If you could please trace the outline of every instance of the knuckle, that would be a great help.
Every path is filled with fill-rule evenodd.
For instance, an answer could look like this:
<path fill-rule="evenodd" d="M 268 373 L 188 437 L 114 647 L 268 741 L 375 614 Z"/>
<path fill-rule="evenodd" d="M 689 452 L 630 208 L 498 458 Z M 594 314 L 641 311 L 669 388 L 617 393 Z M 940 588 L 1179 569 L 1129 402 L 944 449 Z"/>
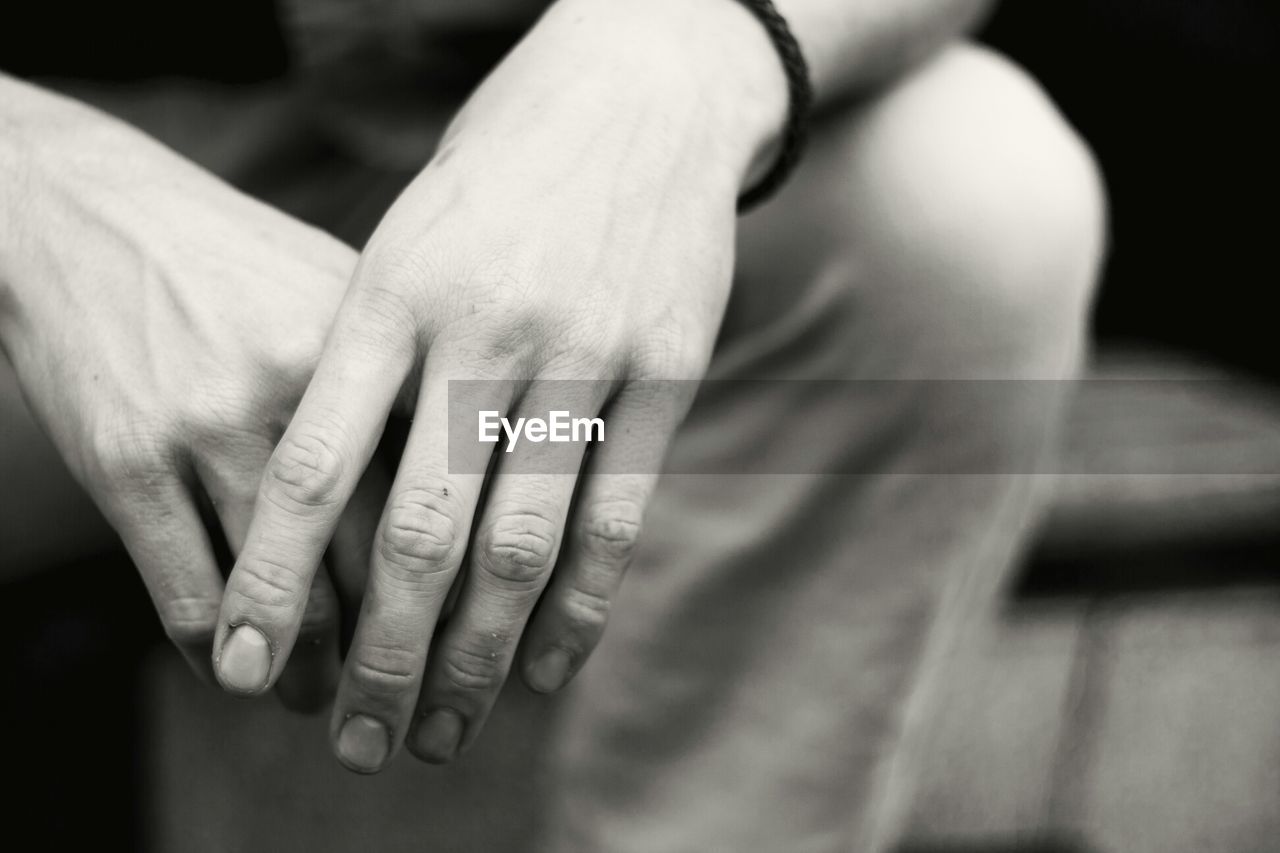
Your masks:
<path fill-rule="evenodd" d="M 301 391 L 309 377 L 313 374 L 325 344 L 324 326 L 303 323 L 288 335 L 276 336 L 264 344 L 259 357 L 267 377 L 282 384 L 287 391 Z"/>
<path fill-rule="evenodd" d="M 565 594 L 562 604 L 563 610 L 573 633 L 580 637 L 593 638 L 602 633 L 608 621 L 611 609 L 611 599 L 607 596 L 579 588 L 573 588 Z"/>
<path fill-rule="evenodd" d="M 387 342 L 419 328 L 417 309 L 409 294 L 416 291 L 395 284 L 404 273 L 397 273 L 393 275 L 370 279 L 370 283 L 364 286 L 361 291 L 360 307 L 362 316 L 369 320 L 369 335 L 366 342 L 374 352 L 386 350 Z"/>
<path fill-rule="evenodd" d="M 448 566 L 456 555 L 458 547 L 458 510 L 453 500 L 447 496 L 447 489 L 412 489 L 398 496 L 389 508 L 379 550 L 383 559 L 393 566 L 427 572 L 442 570 Z"/>
<path fill-rule="evenodd" d="M 129 427 L 99 430 L 91 439 L 90 445 L 94 462 L 98 471 L 109 484 L 144 481 L 166 472 L 168 468 L 164 440 L 156 433 L 142 425 L 133 425 Z"/>
<path fill-rule="evenodd" d="M 706 375 L 707 367 L 707 358 L 696 348 L 686 348 L 673 355 L 661 361 L 661 370 L 665 378 L 689 382 L 700 380 Z"/>
<path fill-rule="evenodd" d="M 597 362 L 623 357 L 629 349 L 626 319 L 611 315 L 602 316 L 594 309 L 577 309 L 576 314 L 573 306 L 554 306 L 555 315 L 553 319 L 556 345 L 555 354 L 572 361 Z"/>
<path fill-rule="evenodd" d="M 290 609 L 298 600 L 304 579 L 298 570 L 282 562 L 260 557 L 249 557 L 241 561 L 234 569 L 235 591 L 255 606 L 276 610 Z"/>
<path fill-rule="evenodd" d="M 198 465 L 221 483 L 233 487 L 238 493 L 248 485 L 247 497 L 252 499 L 258 485 L 257 481 L 262 469 L 249 469 L 249 461 L 269 457 L 275 442 L 270 428 L 263 425 L 262 410 L 246 399 L 219 406 L 219 411 L 190 416 L 184 422 L 192 455 Z M 275 412 L 269 414 L 274 419 Z"/>
<path fill-rule="evenodd" d="M 378 698 L 397 698 L 407 693 L 415 691 L 420 677 L 420 669 L 415 655 L 407 650 L 388 646 L 367 647 L 349 661 L 349 676 L 354 686 L 364 694 Z"/>
<path fill-rule="evenodd" d="M 218 602 L 201 598 L 187 597 L 167 600 L 158 607 L 159 617 L 166 635 L 174 643 L 180 645 L 211 645 L 217 625 Z"/>
<path fill-rule="evenodd" d="M 314 431 L 291 430 L 281 440 L 272 457 L 269 467 L 269 481 L 293 504 L 306 507 L 316 507 L 333 503 L 337 498 L 343 478 L 343 457 L 334 441 Z"/>
<path fill-rule="evenodd" d="M 550 568 L 555 557 L 557 545 L 557 527 L 552 521 L 535 513 L 524 512 L 500 516 L 486 532 L 481 543 L 481 563 L 484 570 L 496 579 L 510 585 L 531 585 L 539 583 Z"/>
<path fill-rule="evenodd" d="M 230 429 L 253 423 L 253 413 L 249 404 L 254 395 L 252 381 L 243 376 L 219 374 L 204 377 L 200 384 L 191 384 L 174 392 L 171 397 L 171 403 L 176 423 L 180 424 L 184 431 L 201 438 L 211 435 L 218 435 Z"/>
<path fill-rule="evenodd" d="M 441 668 L 444 681 L 450 690 L 466 693 L 482 693 L 496 691 L 501 685 L 504 679 L 505 664 L 497 643 L 454 648 L 442 659 Z"/>
<path fill-rule="evenodd" d="M 361 292 L 371 300 L 377 300 L 385 297 L 389 306 L 407 308 L 412 307 L 404 295 L 421 289 L 422 284 L 439 278 L 438 266 L 432 259 L 433 255 L 423 248 L 420 241 L 409 241 L 384 239 L 379 240 L 367 247 L 359 262 L 359 266 L 355 276 L 361 287 Z"/>
<path fill-rule="evenodd" d="M 643 378 L 665 380 L 698 380 L 705 376 L 711 346 L 702 332 L 687 325 L 671 321 L 653 329 L 636 342 L 632 358 L 635 374 Z"/>
<path fill-rule="evenodd" d="M 581 381 L 594 380 L 607 382 L 608 378 L 620 375 L 627 371 L 628 351 L 612 334 L 606 333 L 578 334 L 568 339 L 566 335 L 558 335 L 543 355 L 547 371 L 557 378 L 562 377 Z"/>
<path fill-rule="evenodd" d="M 591 509 L 585 517 L 578 530 L 580 546 L 592 557 L 625 564 L 631 560 L 639 543 L 642 518 L 642 512 L 638 505 L 628 502 L 612 502 Z"/>
<path fill-rule="evenodd" d="M 502 301 L 491 307 L 489 316 L 479 322 L 479 329 L 470 323 L 459 330 L 470 337 L 471 360 L 478 365 L 507 365 L 511 369 L 526 368 L 545 357 L 549 341 L 555 339 L 550 321 L 541 314 L 541 310 L 529 306 Z"/>

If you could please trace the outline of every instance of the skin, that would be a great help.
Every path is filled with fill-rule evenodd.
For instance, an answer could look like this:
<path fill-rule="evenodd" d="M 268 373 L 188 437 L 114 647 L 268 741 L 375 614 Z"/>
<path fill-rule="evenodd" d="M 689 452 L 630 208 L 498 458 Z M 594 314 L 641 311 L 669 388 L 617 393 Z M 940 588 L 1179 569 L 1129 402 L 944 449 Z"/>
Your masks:
<path fill-rule="evenodd" d="M 558 690 L 594 648 L 638 537 L 655 475 L 613 475 L 608 459 L 597 459 L 577 475 L 464 474 L 451 469 L 448 448 L 448 381 L 494 379 L 494 395 L 477 406 L 518 413 L 544 410 L 513 378 L 606 380 L 598 397 L 581 400 L 575 413 L 592 415 L 608 406 L 610 430 L 623 437 L 602 452 L 659 457 L 683 414 L 679 404 L 662 417 L 647 417 L 633 390 L 644 379 L 697 379 L 704 373 L 727 299 L 733 266 L 736 196 L 766 160 L 786 109 L 785 78 L 759 23 L 736 4 L 716 2 L 633 4 L 603 0 L 557 2 L 472 96 L 452 124 L 435 159 L 392 206 L 365 251 L 316 373 L 268 468 L 244 551 L 230 577 L 219 623 L 219 677 L 228 688 L 251 693 L 271 685 L 292 650 L 306 588 L 334 523 L 376 446 L 378 434 L 404 382 L 419 389 L 413 427 L 378 531 L 364 603 L 335 703 L 331 730 L 338 757 L 353 771 L 377 772 L 404 741 L 425 761 L 448 762 L 476 738 L 524 641 L 520 671 L 535 691 Z M 783 4 L 814 47 L 815 76 L 824 95 L 850 94 L 886 71 L 882 52 L 859 72 L 837 59 L 852 43 L 818 33 L 866 33 L 843 3 Z M 458 597 L 446 621 L 441 619 L 452 592 Z"/>
<path fill-rule="evenodd" d="M 325 236 L 239 195 L 123 126 L 20 84 L 4 80 L 0 180 L 18 192 L 0 193 L 0 337 L 35 417 L 131 551 L 171 635 L 194 659 L 209 649 L 222 686 L 246 696 L 264 692 L 300 671 L 322 696 L 334 654 L 334 589 L 364 600 L 333 707 L 332 734 L 338 759 L 360 773 L 383 769 L 403 743 L 426 761 L 449 761 L 474 740 L 513 666 L 539 692 L 556 690 L 578 671 L 597 642 L 641 529 L 654 474 L 610 474 L 607 458 L 571 474 L 462 474 L 450 471 L 445 439 L 448 380 L 497 379 L 489 406 L 509 413 L 546 408 L 524 397 L 526 379 L 598 379 L 574 414 L 608 411 L 611 452 L 658 460 L 677 427 L 687 399 L 648 415 L 637 380 L 701 378 L 709 360 L 732 279 L 736 197 L 770 164 L 787 106 L 785 77 L 761 25 L 738 4 L 724 0 L 558 0 L 469 98 L 433 159 L 387 214 L 360 258 Z M 986 5 L 975 0 L 783 0 L 777 4 L 804 46 L 822 108 L 834 109 L 875 92 L 959 33 Z M 398 408 L 415 418 L 389 497 L 371 462 L 388 416 Z M 237 559 L 224 589 L 197 506 L 205 494 Z"/>
<path fill-rule="evenodd" d="M 223 539 L 234 555 L 243 546 L 262 469 L 307 384 L 357 258 L 349 247 L 235 191 L 144 136 L 88 108 L 10 80 L 0 79 L 0 98 L 20 120 L 5 137 L 0 169 L 9 188 L 0 221 L 6 240 L 0 251 L 0 336 L 30 413 L 128 549 L 150 592 L 165 630 L 199 673 L 212 675 L 208 661 L 224 584 L 214 545 Z M 295 708 L 322 705 L 337 679 L 338 600 L 329 572 L 320 572 L 303 603 L 300 654 L 279 692 Z M 335 532 L 328 567 L 349 599 L 362 589 L 367 551 L 385 490 L 376 467 Z M 92 516 L 63 530 L 69 542 L 81 524 L 88 533 L 78 550 L 100 541 Z M 16 441 L 30 431 L 17 408 L 14 420 Z M 55 468 L 36 499 L 61 481 Z"/>

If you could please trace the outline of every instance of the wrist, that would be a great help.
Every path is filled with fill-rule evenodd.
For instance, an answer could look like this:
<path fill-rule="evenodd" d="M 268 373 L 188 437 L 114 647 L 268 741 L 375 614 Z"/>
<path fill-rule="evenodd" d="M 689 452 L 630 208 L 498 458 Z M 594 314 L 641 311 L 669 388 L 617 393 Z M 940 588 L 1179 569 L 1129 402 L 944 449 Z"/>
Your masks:
<path fill-rule="evenodd" d="M 657 95 L 673 102 L 692 99 L 697 105 L 689 114 L 705 125 L 712 142 L 713 155 L 732 172 L 736 191 L 749 184 L 771 164 L 787 115 L 789 101 L 786 76 L 773 45 L 759 21 L 738 0 L 559 0 L 551 13 L 568 17 L 578 28 L 577 39 L 593 41 L 612 61 L 634 61 L 631 86 L 651 88 Z"/>

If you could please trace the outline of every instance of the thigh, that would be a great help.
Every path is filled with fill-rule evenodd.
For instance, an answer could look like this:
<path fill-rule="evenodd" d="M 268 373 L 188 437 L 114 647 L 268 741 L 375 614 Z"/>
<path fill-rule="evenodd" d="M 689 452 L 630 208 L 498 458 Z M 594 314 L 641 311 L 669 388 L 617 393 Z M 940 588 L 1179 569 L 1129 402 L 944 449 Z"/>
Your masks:
<path fill-rule="evenodd" d="M 775 199 L 742 219 L 737 244 L 737 275 L 717 354 L 733 373 L 744 357 L 735 354 L 809 322 L 809 332 L 839 325 L 844 361 L 825 372 L 871 378 L 1055 376 L 1070 371 L 1080 349 L 1080 317 L 1090 299 L 1104 240 L 1104 198 L 1099 174 L 1089 151 L 1033 80 L 1001 56 L 971 45 L 958 44 L 872 100 L 822 117 L 816 124 L 800 170 Z M 1038 350 L 1041 358 L 1029 365 L 1009 356 L 1017 350 Z M 928 327 L 928 341 L 902 339 Z"/>
<path fill-rule="evenodd" d="M 1100 200 L 1090 158 L 1032 84 L 1005 63 L 969 48 L 955 48 L 873 102 L 823 121 L 797 177 L 773 203 L 742 221 L 736 289 L 711 373 L 713 379 L 772 379 L 699 398 L 672 451 L 671 470 L 713 472 L 663 477 L 649 514 L 644 541 L 602 646 L 577 682 L 564 718 L 555 850 L 869 850 L 898 784 L 896 749 L 924 701 L 916 676 L 963 614 L 989 593 L 1024 541 L 1037 512 L 1045 480 L 1009 472 L 1033 471 L 1058 418 L 1058 394 L 1029 407 L 1015 395 L 984 401 L 977 420 L 952 424 L 941 412 L 938 379 L 1067 378 L 1076 367 L 1100 241 Z M 852 412 L 802 380 L 874 380 L 898 389 Z"/>

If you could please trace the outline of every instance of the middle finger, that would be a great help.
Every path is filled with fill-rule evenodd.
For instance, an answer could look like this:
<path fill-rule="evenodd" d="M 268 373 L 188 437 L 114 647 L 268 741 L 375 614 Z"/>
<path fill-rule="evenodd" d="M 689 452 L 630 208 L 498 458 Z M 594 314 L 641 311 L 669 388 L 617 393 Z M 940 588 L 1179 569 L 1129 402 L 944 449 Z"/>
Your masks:
<path fill-rule="evenodd" d="M 440 346 L 427 357 L 414 422 L 381 521 L 371 558 L 367 587 L 342 675 L 330 728 L 336 755 L 347 768 L 360 773 L 376 773 L 388 763 L 403 741 L 421 685 L 430 639 L 461 564 L 484 477 L 486 450 L 473 445 L 473 457 L 456 473 L 450 471 L 448 431 L 450 425 L 448 376 L 456 363 Z M 477 383 L 490 398 L 474 401 L 477 409 L 507 410 L 511 397 L 509 383 Z"/>

